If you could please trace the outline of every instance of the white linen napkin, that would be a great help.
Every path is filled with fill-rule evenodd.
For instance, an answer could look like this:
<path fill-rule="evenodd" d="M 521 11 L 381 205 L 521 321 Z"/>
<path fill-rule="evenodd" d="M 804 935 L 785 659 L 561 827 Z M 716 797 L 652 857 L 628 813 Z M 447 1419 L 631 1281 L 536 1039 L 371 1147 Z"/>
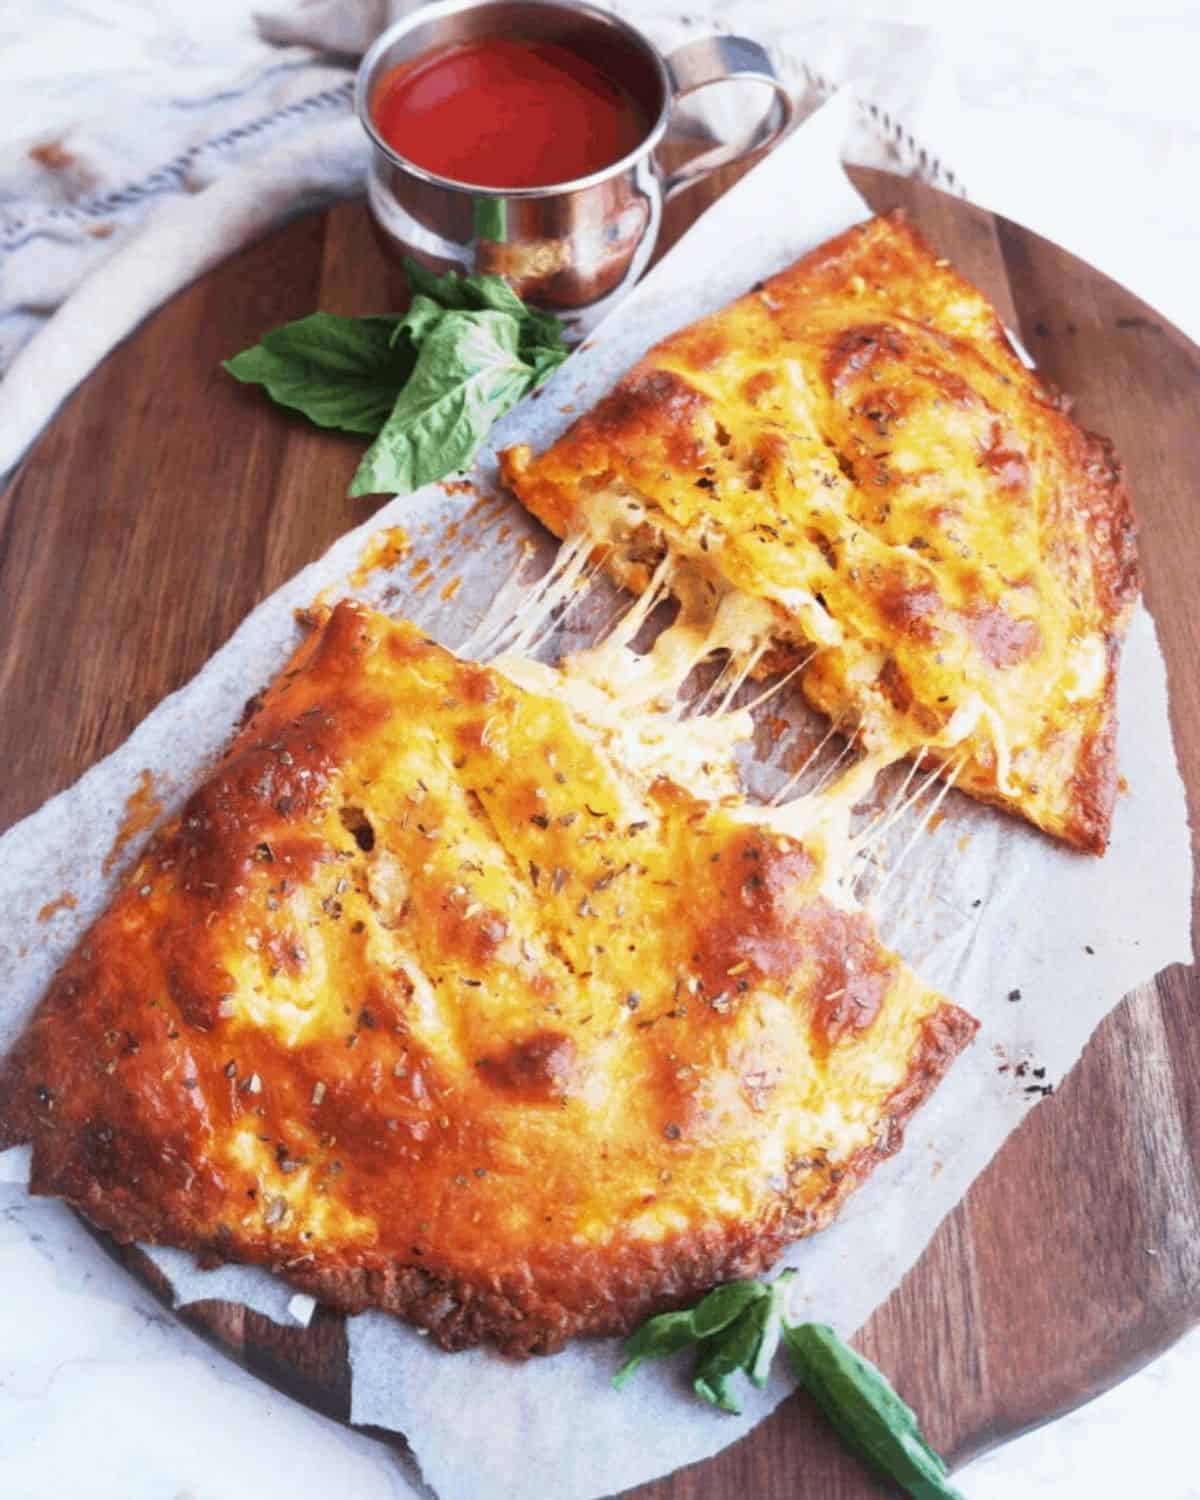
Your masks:
<path fill-rule="evenodd" d="M 366 141 L 351 113 L 355 58 L 393 15 L 413 8 L 412 0 L 302 0 L 249 21 L 245 0 L 205 0 L 211 30 L 198 36 L 195 10 L 183 0 L 163 0 L 183 31 L 166 50 L 170 62 L 190 58 L 199 92 L 164 93 L 174 75 L 154 48 L 139 68 L 122 54 L 123 71 L 109 76 L 98 53 L 95 79 L 81 94 L 98 112 L 77 124 L 66 123 L 67 100 L 49 101 L 55 128 L 0 149 L 0 371 L 0 478 L 9 472 L 63 400 L 109 351 L 170 296 L 245 243 L 298 211 L 358 190 L 367 161 Z M 939 94 L 929 34 L 918 26 L 852 23 L 837 32 L 792 19 L 774 2 L 726 4 L 706 19 L 681 18 L 662 2 L 615 4 L 666 50 L 712 30 L 737 30 L 763 40 L 807 115 L 849 75 L 860 79 L 858 108 L 843 150 L 850 159 L 888 165 L 954 188 L 957 181 L 909 127 Z M 675 119 L 676 131 L 718 138 L 736 131 L 739 109 L 760 107 L 745 90 L 710 90 Z M 228 86 L 213 86 L 226 57 Z M 75 11 L 50 26 L 76 25 Z M 0 85 L 8 83 L 6 62 L 0 60 Z M 0 59 L 9 40 L 0 27 Z"/>

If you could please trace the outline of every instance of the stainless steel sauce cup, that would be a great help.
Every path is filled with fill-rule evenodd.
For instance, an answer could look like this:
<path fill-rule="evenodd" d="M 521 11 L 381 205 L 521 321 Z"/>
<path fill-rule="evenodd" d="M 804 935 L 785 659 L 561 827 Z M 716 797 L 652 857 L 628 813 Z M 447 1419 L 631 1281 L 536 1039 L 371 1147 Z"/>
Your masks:
<path fill-rule="evenodd" d="M 636 282 L 653 251 L 666 198 L 713 170 L 774 142 L 791 124 L 794 106 L 760 45 L 741 37 L 719 36 L 686 44 L 666 57 L 630 24 L 590 5 L 544 0 L 438 0 L 391 24 L 364 55 L 357 78 L 356 110 L 372 144 L 367 198 L 385 250 L 395 255 L 409 254 L 437 270 L 483 271 L 502 275 L 524 299 L 558 313 L 575 332 L 585 332 Z M 625 157 L 586 177 L 544 187 L 507 189 L 472 185 L 430 172 L 396 152 L 378 133 L 371 111 L 377 85 L 392 69 L 435 48 L 496 35 L 565 42 L 579 50 L 628 89 L 650 123 L 641 143 Z M 707 85 L 732 80 L 760 82 L 772 91 L 769 109 L 747 138 L 711 148 L 676 172 L 666 173 L 654 156 L 677 99 Z"/>

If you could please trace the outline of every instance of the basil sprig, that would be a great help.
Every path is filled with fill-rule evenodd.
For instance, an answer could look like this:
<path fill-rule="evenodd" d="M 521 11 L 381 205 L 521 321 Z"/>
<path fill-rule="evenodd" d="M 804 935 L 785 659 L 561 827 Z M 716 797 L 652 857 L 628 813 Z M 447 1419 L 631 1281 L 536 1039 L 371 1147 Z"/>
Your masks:
<path fill-rule="evenodd" d="M 341 317 L 321 312 L 277 328 L 223 365 L 238 380 L 262 385 L 276 402 L 299 411 L 318 425 L 375 437 L 352 479 L 349 494 L 404 493 L 468 467 L 495 422 L 531 391 L 542 385 L 569 354 L 555 316 L 527 307 L 499 276 L 450 273 L 440 276 L 409 260 L 404 264 L 414 296 L 407 313 L 395 316 Z"/>
<path fill-rule="evenodd" d="M 417 353 L 409 340 L 396 340 L 399 316 L 343 317 L 319 312 L 266 333 L 259 344 L 224 362 L 224 368 L 242 382 L 262 384 L 277 403 L 301 412 L 317 425 L 374 436 L 383 427 L 401 389 L 412 375 Z"/>
<path fill-rule="evenodd" d="M 702 1361 L 704 1352 L 752 1306 L 760 1301 L 766 1288 L 757 1281 L 740 1281 L 718 1287 L 693 1308 L 664 1314 L 650 1319 L 625 1343 L 626 1360 L 613 1378 L 614 1387 L 621 1389 L 644 1360 L 662 1358 L 678 1352 L 693 1344 L 700 1344 Z"/>
<path fill-rule="evenodd" d="M 763 1387 L 781 1341 L 794 1373 L 846 1445 L 902 1487 L 915 1500 L 964 1500 L 948 1482 L 946 1464 L 921 1435 L 917 1419 L 879 1370 L 850 1347 L 828 1325 L 788 1320 L 786 1291 L 795 1273 L 786 1270 L 774 1282 L 739 1281 L 716 1288 L 691 1309 L 663 1314 L 642 1325 L 625 1344 L 626 1359 L 614 1377 L 614 1386 L 623 1387 L 643 1360 L 667 1357 L 695 1344 L 697 1351 L 692 1384 L 697 1395 L 728 1413 L 740 1414 L 734 1378 L 744 1373 L 755 1386 Z"/>
<path fill-rule="evenodd" d="M 827 1325 L 806 1323 L 784 1329 L 784 1340 L 794 1373 L 845 1444 L 897 1483 L 916 1500 L 963 1500 L 960 1492 L 946 1482 L 947 1465 L 922 1436 L 916 1416 L 876 1367 L 851 1348 Z"/>

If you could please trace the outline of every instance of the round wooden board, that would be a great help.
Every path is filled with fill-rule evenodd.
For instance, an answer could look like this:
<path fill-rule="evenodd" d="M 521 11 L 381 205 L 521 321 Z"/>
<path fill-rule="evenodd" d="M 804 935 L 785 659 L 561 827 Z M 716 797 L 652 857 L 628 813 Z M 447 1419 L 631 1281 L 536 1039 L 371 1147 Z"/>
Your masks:
<path fill-rule="evenodd" d="M 187 682 L 256 603 L 369 513 L 344 495 L 362 443 L 309 428 L 222 374 L 219 362 L 277 324 L 315 310 L 364 313 L 395 304 L 360 201 L 304 217 L 241 252 L 164 306 L 84 383 L 26 459 L 0 502 L 0 636 L 3 640 L 0 827 L 25 815 L 118 745 L 163 696 Z M 859 1342 L 919 1410 L 931 1439 L 954 1461 L 1064 1411 L 1124 1376 L 1200 1319 L 1200 992 L 1195 971 L 1175 968 L 1127 998 L 1103 1026 L 1056 1095 L 1037 1106 L 937 1234 L 916 1268 L 864 1329 Z M 1194 606 L 1195 498 L 1200 479 L 1200 351 L 1124 290 L 1035 234 L 960 201 L 889 174 L 857 169 L 852 176 L 877 211 L 903 205 L 947 257 L 986 290 L 1052 381 L 1075 394 L 1082 422 L 1112 436 L 1126 462 L 1142 528 L 1146 589 L 1169 665 L 1173 724 L 1196 827 L 1200 824 L 1200 622 Z M 732 1494 L 845 1500 L 892 1493 L 845 1455 L 799 1395 L 717 1458 L 635 1491 L 640 1500 L 697 1500 Z M 264 1378 L 332 1416 L 349 1416 L 349 1375 L 343 1319 L 320 1309 L 310 1329 L 284 1329 L 237 1306 L 210 1301 L 181 1315 Z M 738 174 L 729 172 L 681 197 L 669 212 L 664 247 Z M 153 1285 L 154 1269 L 134 1251 L 125 1256 Z"/>

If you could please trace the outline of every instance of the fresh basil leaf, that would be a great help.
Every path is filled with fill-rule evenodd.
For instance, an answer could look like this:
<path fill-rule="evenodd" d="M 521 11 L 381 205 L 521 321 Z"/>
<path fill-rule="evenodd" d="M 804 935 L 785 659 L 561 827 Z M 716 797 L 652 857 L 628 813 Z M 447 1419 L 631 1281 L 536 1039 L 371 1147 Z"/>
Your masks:
<path fill-rule="evenodd" d="M 613 1388 L 622 1389 L 642 1363 L 648 1359 L 665 1358 L 686 1348 L 695 1341 L 692 1309 L 660 1314 L 642 1324 L 626 1342 L 624 1349 L 626 1358 L 612 1378 Z"/>
<path fill-rule="evenodd" d="M 903 1488 L 915 1500 L 964 1500 L 960 1493 L 946 1481 L 946 1465 L 920 1433 L 915 1414 L 893 1389 L 882 1373 L 844 1342 L 826 1325 L 807 1323 L 786 1327 L 783 1335 L 794 1372 L 844 1442 Z"/>
<path fill-rule="evenodd" d="M 553 351 L 565 359 L 567 352 L 561 321 L 548 311 L 527 307 L 501 277 L 485 274 L 464 275 L 453 270 L 439 276 L 411 259 L 405 260 L 405 269 L 415 298 L 423 297 L 448 310 L 488 310 L 511 313 L 520 323 L 520 351 L 529 363 L 533 354 L 540 350 Z"/>
<path fill-rule="evenodd" d="M 414 349 L 419 349 L 426 337 L 441 320 L 446 310 L 438 303 L 423 294 L 417 294 L 413 298 L 409 308 L 399 321 L 392 337 L 394 343 L 407 337 Z"/>
<path fill-rule="evenodd" d="M 489 310 L 507 313 L 519 320 L 529 314 L 529 310 L 501 277 L 487 274 L 464 275 L 454 270 L 439 275 L 410 258 L 405 258 L 404 269 L 414 296 L 421 294 L 448 310 Z"/>
<path fill-rule="evenodd" d="M 569 351 L 564 347 L 560 349 L 538 348 L 531 351 L 522 350 L 522 357 L 534 372 L 533 389 L 537 389 L 547 381 L 551 375 L 567 358 Z"/>
<path fill-rule="evenodd" d="M 468 466 L 494 423 L 529 391 L 534 372 L 519 358 L 517 321 L 507 313 L 450 311 L 424 336 L 411 377 L 396 401 L 384 426 L 354 475 L 348 494 L 405 493 Z"/>
<path fill-rule="evenodd" d="M 614 1387 L 621 1389 L 644 1360 L 667 1357 L 726 1328 L 751 1304 L 766 1296 L 768 1290 L 756 1281 L 742 1281 L 718 1286 L 691 1309 L 662 1314 L 648 1320 L 625 1342 L 626 1359 L 613 1378 Z"/>
<path fill-rule="evenodd" d="M 787 1290 L 796 1273 L 786 1270 L 770 1284 L 746 1281 L 720 1286 L 690 1310 L 671 1313 L 649 1320 L 626 1342 L 626 1361 L 613 1380 L 621 1388 L 643 1360 L 675 1353 L 694 1341 L 699 1345 L 692 1386 L 697 1396 L 732 1414 L 741 1414 L 735 1382 L 740 1371 L 756 1386 L 764 1386 L 780 1342 L 784 1340 L 794 1372 L 844 1442 L 918 1500 L 964 1500 L 947 1480 L 945 1463 L 921 1435 L 914 1412 L 900 1399 L 881 1372 L 841 1340 L 828 1326 L 810 1323 L 789 1324 L 786 1314 Z"/>
<path fill-rule="evenodd" d="M 760 1295 L 748 1302 L 734 1324 L 704 1343 L 692 1384 L 698 1395 L 732 1414 L 740 1414 L 740 1406 L 733 1392 L 733 1380 L 738 1371 L 744 1372 L 756 1387 L 764 1387 L 782 1335 L 786 1288 L 794 1273 L 786 1272 L 768 1287 L 756 1282 Z"/>
<path fill-rule="evenodd" d="M 463 308 L 467 306 L 458 289 L 464 279 L 461 274 L 453 270 L 443 274 L 438 274 L 407 255 L 403 260 L 403 266 L 409 286 L 414 296 L 423 295 L 445 307 Z"/>
<path fill-rule="evenodd" d="M 751 1301 L 732 1324 L 702 1343 L 693 1376 L 693 1388 L 696 1394 L 730 1414 L 739 1415 L 742 1408 L 733 1392 L 733 1378 L 739 1371 L 747 1372 L 752 1368 L 763 1337 L 764 1323 L 770 1312 L 771 1298 L 769 1294 Z"/>
<path fill-rule="evenodd" d="M 747 1369 L 748 1376 L 752 1384 L 760 1389 L 765 1387 L 774 1358 L 779 1346 L 783 1331 L 787 1287 L 795 1272 L 785 1271 L 769 1286 L 769 1295 L 765 1302 L 760 1320 L 761 1326 L 759 1341 Z"/>
<path fill-rule="evenodd" d="M 693 1391 L 700 1397 L 730 1415 L 741 1415 L 742 1408 L 732 1390 L 733 1376 L 740 1365 L 726 1368 L 718 1341 L 714 1340 L 702 1357 L 693 1376 Z"/>
<path fill-rule="evenodd" d="M 411 344 L 401 336 L 394 344 L 401 320 L 390 316 L 347 318 L 319 312 L 271 331 L 255 346 L 224 362 L 224 368 L 241 382 L 262 384 L 275 402 L 301 412 L 317 425 L 371 435 L 378 433 L 387 420 L 399 392 L 414 370 L 415 356 Z"/>
<path fill-rule="evenodd" d="M 415 296 L 403 317 L 342 318 L 322 312 L 272 331 L 259 344 L 227 361 L 226 368 L 240 381 L 262 384 L 275 401 L 301 412 L 318 424 L 377 437 L 354 476 L 349 494 L 404 493 L 468 465 L 493 424 L 531 390 L 538 388 L 568 355 L 560 323 L 551 314 L 528 309 L 500 277 L 450 272 L 440 277 L 410 260 L 406 266 Z"/>
<path fill-rule="evenodd" d="M 562 351 L 565 357 L 567 347 L 565 343 L 562 324 L 553 314 L 537 309 L 525 307 L 522 323 L 521 342 L 522 352 L 528 354 L 537 350 Z"/>
<path fill-rule="evenodd" d="M 721 1285 L 706 1295 L 692 1310 L 694 1337 L 700 1339 L 709 1337 L 727 1327 L 751 1305 L 764 1299 L 770 1294 L 768 1288 L 759 1281 L 744 1280 Z"/>

